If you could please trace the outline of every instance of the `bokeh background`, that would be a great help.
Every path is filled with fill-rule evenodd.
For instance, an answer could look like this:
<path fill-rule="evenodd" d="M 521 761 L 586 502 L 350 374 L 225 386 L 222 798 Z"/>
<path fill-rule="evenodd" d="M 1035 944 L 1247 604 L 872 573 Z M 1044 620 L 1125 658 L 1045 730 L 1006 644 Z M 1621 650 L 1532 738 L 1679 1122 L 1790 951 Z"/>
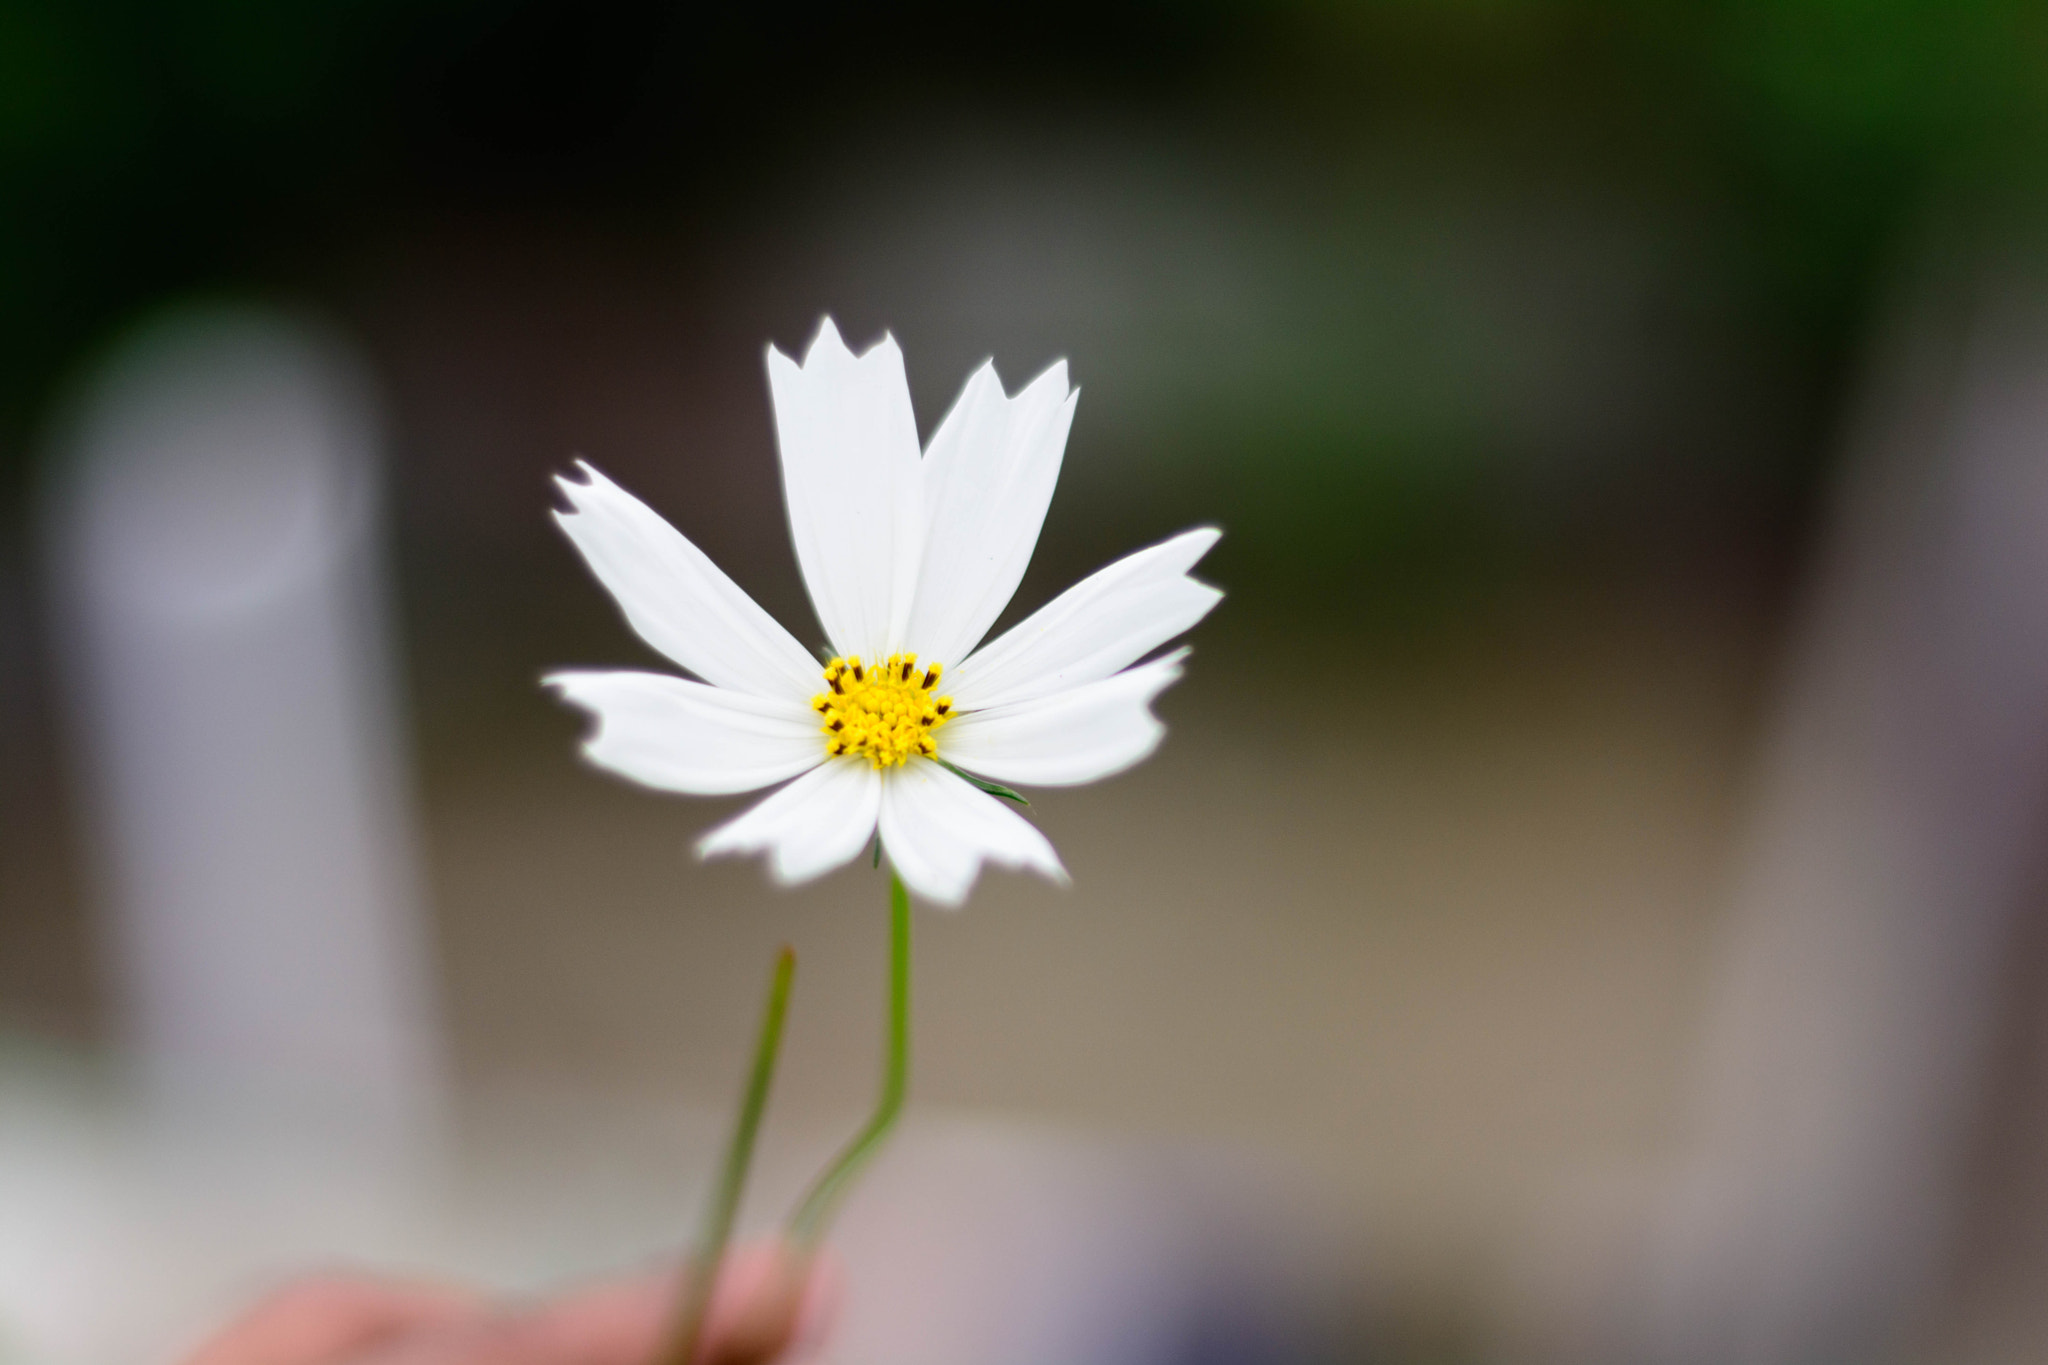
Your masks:
<path fill-rule="evenodd" d="M 644 1263 L 690 1227 L 775 944 L 795 942 L 804 966 L 752 1224 L 764 1226 L 861 1111 L 875 1079 L 885 931 L 881 879 L 861 867 L 782 893 L 753 865 L 695 865 L 690 840 L 739 804 L 654 797 L 579 766 L 576 720 L 535 685 L 548 666 L 649 660 L 549 522 L 549 476 L 584 455 L 652 503 L 806 640 L 816 634 L 783 526 L 762 347 L 801 348 L 829 312 L 856 346 L 895 334 L 927 434 L 985 356 L 1013 389 L 1064 356 L 1083 392 L 1060 490 L 1011 620 L 1117 554 L 1199 521 L 1227 530 L 1202 574 L 1229 592 L 1163 709 L 1169 741 L 1133 774 L 1034 802 L 1074 888 L 989 874 L 963 914 L 921 913 L 915 1120 L 848 1215 L 849 1315 L 830 1360 L 952 1365 L 1323 1361 L 2020 1362 L 2048 1356 L 2048 923 L 2041 876 L 2048 747 L 2048 11 L 2011 0 L 1212 0 L 974 8 L 384 0 L 0 0 L 0 1189 L 0 1361 L 162 1360 L 272 1277 L 341 1257 L 534 1289 Z M 151 503 L 149 420 L 98 420 L 130 383 L 229 403 L 301 343 L 345 381 L 346 463 L 376 472 L 345 588 L 376 605 L 275 679 L 215 658 L 260 700 L 219 705 L 203 629 L 128 648 L 88 590 L 102 550 L 148 580 L 154 544 L 92 530 L 96 496 L 211 541 L 224 493 Z M 368 696 L 320 755 L 371 749 L 369 881 L 316 871 L 320 821 L 250 903 L 279 921 L 384 906 L 366 994 L 256 990 L 235 1028 L 279 1039 L 280 1087 L 241 1057 L 155 1066 L 134 865 L 116 866 L 137 825 L 258 774 L 280 812 L 332 775 L 234 720 L 329 685 Z M 293 1063 L 288 1039 L 388 1005 L 395 1090 Z M 172 746 L 144 797 L 118 779 L 128 732 L 181 727 L 190 691 L 200 752 L 251 750 L 220 771 Z M 295 972 L 251 949 L 203 952 L 187 984 Z M 262 423 L 221 490 L 267 477 Z M 296 875 L 337 891 L 315 906 L 277 892 Z"/>

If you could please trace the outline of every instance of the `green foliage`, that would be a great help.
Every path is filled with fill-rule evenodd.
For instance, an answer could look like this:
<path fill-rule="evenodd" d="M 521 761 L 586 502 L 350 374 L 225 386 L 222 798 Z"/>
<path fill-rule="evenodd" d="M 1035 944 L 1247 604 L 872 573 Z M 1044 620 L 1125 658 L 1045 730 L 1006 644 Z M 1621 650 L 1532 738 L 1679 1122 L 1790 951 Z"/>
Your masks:
<path fill-rule="evenodd" d="M 1140 103 L 1197 123 L 1250 102 L 1328 138 L 1446 118 L 1502 142 L 1539 137 L 1643 179 L 1680 167 L 1718 183 L 1756 295 L 1781 307 L 1758 327 L 1789 327 L 1809 339 L 1816 381 L 1856 327 L 1876 262 L 1931 192 L 2036 193 L 2048 113 L 2048 23 L 2039 4 L 1994 0 L 1282 0 L 1182 4 L 1057 2 L 1026 25 L 1008 13 L 900 6 L 883 19 L 838 6 L 733 8 L 715 15 L 652 0 L 596 6 L 540 0 L 0 0 L 0 486 L 57 374 L 106 330 L 165 292 L 220 285 L 308 288 L 378 226 L 469 204 L 595 207 L 620 197 L 712 203 L 802 146 L 886 113 L 920 117 L 999 100 L 1037 109 Z"/>
<path fill-rule="evenodd" d="M 940 758 L 940 765 L 981 791 L 1018 805 L 1027 807 L 1031 804 L 1024 796 L 1007 786 L 982 779 Z"/>

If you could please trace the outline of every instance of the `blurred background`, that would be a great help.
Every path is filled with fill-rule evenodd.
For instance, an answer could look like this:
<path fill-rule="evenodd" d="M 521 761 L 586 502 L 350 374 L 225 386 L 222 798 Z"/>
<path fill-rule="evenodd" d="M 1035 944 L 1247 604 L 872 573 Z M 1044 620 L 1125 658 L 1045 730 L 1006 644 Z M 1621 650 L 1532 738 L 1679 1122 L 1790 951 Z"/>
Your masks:
<path fill-rule="evenodd" d="M 546 667 L 650 662 L 548 519 L 550 475 L 583 455 L 654 505 L 806 641 L 817 637 L 784 527 L 762 354 L 802 347 L 829 311 L 857 347 L 894 332 L 927 434 L 985 356 L 1013 390 L 1063 356 L 1084 392 L 1051 518 L 1009 621 L 1115 555 L 1199 521 L 1227 529 L 1202 574 L 1228 591 L 1163 709 L 1168 742 L 1133 774 L 1033 803 L 1075 886 L 989 874 L 964 913 L 921 912 L 914 1117 L 843 1224 L 851 1300 L 829 1360 L 897 1365 L 1265 1365 L 1269 1362 L 2022 1362 L 2048 1358 L 2048 201 L 2048 11 L 2011 0 L 1139 0 L 1001 10 L 475 0 L 0 0 L 0 1361 L 169 1361 L 210 1322 L 289 1271 L 350 1260 L 531 1290 L 645 1264 L 692 1227 L 775 943 L 804 963 L 750 1225 L 771 1226 L 875 1084 L 886 931 L 881 880 L 863 866 L 784 894 L 754 864 L 695 865 L 689 843 L 741 803 L 660 798 L 580 766 L 577 720 L 535 685 Z"/>

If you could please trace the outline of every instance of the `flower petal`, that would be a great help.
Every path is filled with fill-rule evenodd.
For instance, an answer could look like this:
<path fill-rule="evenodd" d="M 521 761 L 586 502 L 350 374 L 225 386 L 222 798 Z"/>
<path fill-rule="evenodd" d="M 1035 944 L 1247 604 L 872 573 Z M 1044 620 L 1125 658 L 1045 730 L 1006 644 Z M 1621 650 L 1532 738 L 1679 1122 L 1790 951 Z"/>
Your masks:
<path fill-rule="evenodd" d="M 850 757 L 826 761 L 724 825 L 707 834 L 697 845 L 700 856 L 706 858 L 734 853 L 769 852 L 773 876 L 785 886 L 809 880 L 852 860 L 868 843 L 875 831 L 882 794 L 882 776 L 861 759 Z"/>
<path fill-rule="evenodd" d="M 984 861 L 1007 867 L 1034 870 L 1063 885 L 1069 879 L 1054 850 L 1041 832 L 1000 802 L 929 759 L 916 758 L 886 774 L 883 783 L 879 834 L 892 863 L 908 887 L 924 898 L 949 907 L 962 904 Z"/>
<path fill-rule="evenodd" d="M 906 639 L 928 659 L 952 665 L 964 659 L 1009 602 L 1033 553 L 1057 479 L 1078 393 L 1069 390 L 1065 362 L 1057 362 L 1013 399 L 1006 396 L 991 361 L 971 376 L 959 400 L 932 437 L 923 460 L 926 525 L 924 555 Z"/>
<path fill-rule="evenodd" d="M 820 668 L 803 647 L 698 549 L 655 512 L 584 461 L 577 463 L 587 482 L 558 477 L 557 482 L 574 509 L 553 514 L 641 638 L 682 667 L 717 686 L 768 698 L 806 698 L 819 687 Z"/>
<path fill-rule="evenodd" d="M 1104 679 L 1046 697 L 963 715 L 939 732 L 942 758 L 995 781 L 1047 786 L 1073 785 L 1091 782 L 1126 769 L 1150 755 L 1164 736 L 1165 727 L 1149 710 L 1158 694 L 1180 678 L 1187 649 L 1183 649 Z"/>
<path fill-rule="evenodd" d="M 771 346 L 767 358 L 787 505 L 800 569 L 819 620 L 836 651 L 873 661 L 901 648 L 914 594 L 925 524 L 918 437 L 900 350 L 889 335 L 856 359 L 827 317 L 801 366 Z"/>
<path fill-rule="evenodd" d="M 599 722 L 582 747 L 585 757 L 598 766 L 653 788 L 696 794 L 722 794 L 752 790 L 791 778 L 824 761 L 824 747 L 814 715 L 801 703 L 760 698 L 667 675 L 631 671 L 569 672 L 554 673 L 543 680 L 570 702 L 590 712 Z"/>
<path fill-rule="evenodd" d="M 1126 557 L 1083 580 L 948 672 L 947 687 L 960 711 L 972 711 L 1045 696 L 1111 676 L 1158 645 L 1192 627 L 1220 601 L 1222 592 L 1185 575 L 1221 536 L 1215 528 L 1199 528 Z"/>

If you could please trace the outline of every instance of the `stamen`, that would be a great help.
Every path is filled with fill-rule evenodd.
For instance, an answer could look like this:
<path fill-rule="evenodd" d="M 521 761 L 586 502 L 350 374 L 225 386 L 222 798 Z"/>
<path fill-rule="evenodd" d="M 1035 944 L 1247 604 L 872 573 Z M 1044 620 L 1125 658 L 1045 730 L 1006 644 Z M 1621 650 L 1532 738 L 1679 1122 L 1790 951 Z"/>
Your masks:
<path fill-rule="evenodd" d="M 947 721 L 951 708 L 951 698 L 930 696 L 944 670 L 935 662 L 920 674 L 916 654 L 897 654 L 879 663 L 871 677 L 859 655 L 829 659 L 822 673 L 831 690 L 812 699 L 813 709 L 823 716 L 828 756 L 864 754 L 874 769 L 901 765 L 911 756 L 935 756 L 939 749 L 932 733 Z"/>

